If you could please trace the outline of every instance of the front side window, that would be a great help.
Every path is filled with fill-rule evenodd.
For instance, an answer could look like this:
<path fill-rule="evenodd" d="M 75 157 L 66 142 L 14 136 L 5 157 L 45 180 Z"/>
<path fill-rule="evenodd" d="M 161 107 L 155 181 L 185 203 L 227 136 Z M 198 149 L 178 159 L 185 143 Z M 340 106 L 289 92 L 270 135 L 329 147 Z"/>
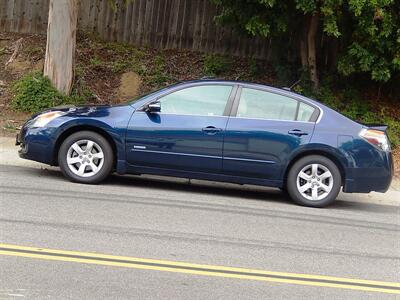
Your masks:
<path fill-rule="evenodd" d="M 272 120 L 296 120 L 296 116 L 298 101 L 281 95 L 255 89 L 243 88 L 241 94 L 237 115 L 238 117 L 249 118 L 256 118 Z"/>
<path fill-rule="evenodd" d="M 229 85 L 207 85 L 205 86 L 200 86 L 192 87 L 180 90 L 167 95 L 159 99 L 161 106 L 161 113 L 166 114 L 198 115 L 207 116 L 223 116 L 226 105 L 233 87 Z"/>

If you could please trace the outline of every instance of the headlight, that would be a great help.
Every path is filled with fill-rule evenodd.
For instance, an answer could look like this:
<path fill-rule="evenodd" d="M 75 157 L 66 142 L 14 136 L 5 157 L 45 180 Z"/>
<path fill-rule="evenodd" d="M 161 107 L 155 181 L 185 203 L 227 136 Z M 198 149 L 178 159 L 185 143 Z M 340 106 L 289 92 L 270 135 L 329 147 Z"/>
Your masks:
<path fill-rule="evenodd" d="M 42 127 L 46 126 L 49 122 L 65 114 L 65 112 L 59 111 L 52 111 L 50 112 L 44 113 L 36 117 L 33 122 L 32 127 Z"/>
<path fill-rule="evenodd" d="M 390 145 L 387 137 L 385 133 L 385 132 L 377 130 L 363 128 L 365 129 L 362 129 L 359 135 L 366 140 L 371 144 L 386 152 L 390 151 Z"/>

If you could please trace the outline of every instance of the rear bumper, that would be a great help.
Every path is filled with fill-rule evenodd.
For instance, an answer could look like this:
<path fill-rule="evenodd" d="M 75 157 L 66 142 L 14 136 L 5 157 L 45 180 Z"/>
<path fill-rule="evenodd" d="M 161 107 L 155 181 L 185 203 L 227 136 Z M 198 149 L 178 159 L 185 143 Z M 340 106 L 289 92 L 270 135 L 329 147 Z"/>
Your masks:
<path fill-rule="evenodd" d="M 392 155 L 390 152 L 384 155 L 382 164 L 378 167 L 354 168 L 346 168 L 346 178 L 343 189 L 343 192 L 350 193 L 368 193 L 373 191 L 385 193 L 389 188 L 391 184 L 393 176 L 394 170 Z"/>

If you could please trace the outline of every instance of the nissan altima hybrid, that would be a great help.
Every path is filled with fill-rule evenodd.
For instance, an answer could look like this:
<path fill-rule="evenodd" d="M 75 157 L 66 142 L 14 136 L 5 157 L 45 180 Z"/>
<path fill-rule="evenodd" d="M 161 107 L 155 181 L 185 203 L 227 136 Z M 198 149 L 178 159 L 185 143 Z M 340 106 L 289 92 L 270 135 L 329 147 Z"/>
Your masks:
<path fill-rule="evenodd" d="M 56 107 L 32 116 L 24 125 L 17 137 L 20 157 L 59 167 L 66 178 L 74 182 L 93 184 L 101 182 L 112 172 L 120 174 L 149 174 L 274 187 L 279 188 L 296 203 L 312 207 L 325 207 L 333 202 L 341 189 L 346 193 L 386 192 L 389 188 L 393 173 L 393 164 L 390 145 L 384 125 L 363 125 L 351 120 L 317 101 L 302 96 L 287 90 L 257 84 L 233 81 L 211 80 L 201 80 L 179 83 L 143 96 L 122 105 L 115 105 L 71 107 Z"/>

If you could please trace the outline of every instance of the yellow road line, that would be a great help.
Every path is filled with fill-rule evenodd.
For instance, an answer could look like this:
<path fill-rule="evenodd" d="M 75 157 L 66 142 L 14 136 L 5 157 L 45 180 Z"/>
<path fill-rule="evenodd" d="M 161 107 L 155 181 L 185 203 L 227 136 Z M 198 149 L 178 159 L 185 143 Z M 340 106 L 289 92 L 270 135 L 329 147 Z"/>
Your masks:
<path fill-rule="evenodd" d="M 200 275 L 242 279 L 294 284 L 355 290 L 396 294 L 400 294 L 400 283 L 345 278 L 305 274 L 279 272 L 251 269 L 189 263 L 139 258 L 92 253 L 51 249 L 4 244 L 0 243 L 0 255 L 15 256 L 32 258 L 50 260 L 71 262 L 141 269 Z"/>

